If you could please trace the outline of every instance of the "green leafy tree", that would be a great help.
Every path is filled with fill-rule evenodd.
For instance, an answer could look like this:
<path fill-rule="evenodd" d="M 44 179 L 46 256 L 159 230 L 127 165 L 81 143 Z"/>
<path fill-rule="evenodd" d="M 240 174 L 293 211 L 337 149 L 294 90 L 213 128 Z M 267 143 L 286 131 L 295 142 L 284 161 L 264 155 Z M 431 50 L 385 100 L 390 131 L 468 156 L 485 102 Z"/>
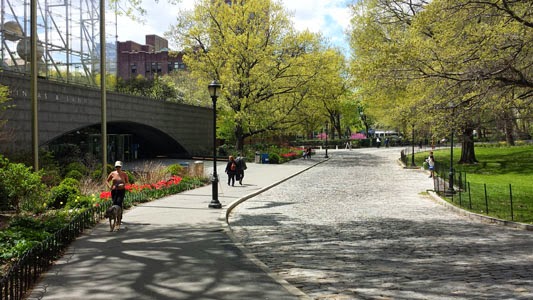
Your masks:
<path fill-rule="evenodd" d="M 166 80 L 171 81 L 176 90 L 177 97 L 176 102 L 192 105 L 206 107 L 211 107 L 212 103 L 211 99 L 208 93 L 207 87 L 203 81 L 187 70 L 176 70 L 165 76 L 162 78 Z"/>
<path fill-rule="evenodd" d="M 473 131 L 481 126 L 500 121 L 504 127 L 511 128 L 507 124 L 518 115 L 529 119 L 532 92 L 531 85 L 531 4 L 521 1 L 505 1 L 437 0 L 429 2 L 421 1 L 401 1 L 378 0 L 365 2 L 356 7 L 351 42 L 356 54 L 352 67 L 368 110 L 382 122 L 390 124 L 397 123 L 405 128 L 407 123 L 415 124 L 420 128 L 430 128 L 434 135 L 447 135 L 451 128 L 462 136 L 462 163 L 476 162 L 474 150 Z"/>
<path fill-rule="evenodd" d="M 3 118 L 3 112 L 11 107 L 11 106 L 6 103 L 10 100 L 9 95 L 9 87 L 0 85 L 0 143 L 5 143 L 9 142 L 13 135 L 10 131 L 5 129 L 5 126 L 8 120 Z"/>
<path fill-rule="evenodd" d="M 173 82 L 167 79 L 166 76 L 157 76 L 152 79 L 145 78 L 139 74 L 137 77 L 126 80 L 119 80 L 117 83 L 117 91 L 138 96 L 148 97 L 154 99 L 159 99 L 176 102 L 180 102 L 178 94 Z"/>
<path fill-rule="evenodd" d="M 193 76 L 204 79 L 200 86 L 205 86 L 214 78 L 224 84 L 220 105 L 219 124 L 224 124 L 226 130 L 230 130 L 236 142 L 237 149 L 242 149 L 245 138 L 264 133 L 287 130 L 296 124 L 291 116 L 306 98 L 301 97 L 309 84 L 322 69 L 325 62 L 322 55 L 317 55 L 321 42 L 321 37 L 306 31 L 302 32 L 295 32 L 287 14 L 279 3 L 267 0 L 233 1 L 230 6 L 221 0 L 202 0 L 197 3 L 193 11 L 181 12 L 169 35 L 186 49 L 184 59 Z"/>

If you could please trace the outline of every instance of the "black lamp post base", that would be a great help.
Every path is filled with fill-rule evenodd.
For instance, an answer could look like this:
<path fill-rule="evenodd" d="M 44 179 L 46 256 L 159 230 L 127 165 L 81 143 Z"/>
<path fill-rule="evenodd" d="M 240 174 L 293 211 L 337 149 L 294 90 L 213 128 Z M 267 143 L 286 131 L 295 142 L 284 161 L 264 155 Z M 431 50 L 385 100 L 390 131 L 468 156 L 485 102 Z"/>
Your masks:
<path fill-rule="evenodd" d="M 216 200 L 212 200 L 210 204 L 207 206 L 210 208 L 214 208 L 218 209 L 222 208 L 222 206 L 220 202 Z"/>
<path fill-rule="evenodd" d="M 212 175 L 214 176 L 213 177 L 211 182 L 212 186 L 212 199 L 208 207 L 211 208 L 221 208 L 222 206 L 218 199 L 218 176 L 216 173 Z"/>

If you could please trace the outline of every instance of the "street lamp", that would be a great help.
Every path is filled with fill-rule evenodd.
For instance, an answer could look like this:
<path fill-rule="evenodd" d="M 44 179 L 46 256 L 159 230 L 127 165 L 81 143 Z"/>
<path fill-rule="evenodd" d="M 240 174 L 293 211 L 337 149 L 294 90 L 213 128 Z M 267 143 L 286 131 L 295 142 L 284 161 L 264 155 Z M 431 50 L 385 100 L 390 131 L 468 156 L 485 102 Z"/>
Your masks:
<path fill-rule="evenodd" d="M 216 103 L 218 97 L 220 93 L 221 88 L 221 84 L 214 80 L 208 85 L 208 90 L 212 100 L 213 104 L 213 175 L 211 185 L 212 183 L 212 199 L 208 207 L 211 208 L 221 208 L 222 206 L 218 199 L 218 179 L 216 163 L 217 161 L 216 133 L 216 122 L 217 118 Z"/>
<path fill-rule="evenodd" d="M 366 121 L 367 123 L 367 118 L 363 111 L 360 108 L 359 112 L 361 121 L 364 123 L 363 124 L 365 127 L 366 138 L 368 138 L 368 127 Z"/>
<path fill-rule="evenodd" d="M 451 105 L 452 111 L 452 126 L 451 130 L 450 147 L 450 157 L 449 178 L 449 186 L 447 191 L 446 192 L 447 195 L 451 196 L 455 194 L 454 185 L 454 178 L 453 159 L 453 155 L 454 139 L 454 135 L 453 120 L 455 112 L 455 106 Z"/>
<path fill-rule="evenodd" d="M 414 155 L 415 139 L 414 122 L 412 125 L 412 150 L 411 163 L 411 167 L 416 167 L 415 162 Z"/>
<path fill-rule="evenodd" d="M 328 121 L 326 121 L 325 124 L 326 143 L 325 144 L 325 158 L 329 158 L 328 153 Z"/>

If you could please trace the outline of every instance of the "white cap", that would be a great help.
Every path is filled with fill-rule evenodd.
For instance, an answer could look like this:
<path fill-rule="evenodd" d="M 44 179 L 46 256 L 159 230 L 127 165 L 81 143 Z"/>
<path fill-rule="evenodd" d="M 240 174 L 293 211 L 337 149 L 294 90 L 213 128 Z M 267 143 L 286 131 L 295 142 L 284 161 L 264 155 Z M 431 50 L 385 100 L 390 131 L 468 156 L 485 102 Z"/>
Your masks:
<path fill-rule="evenodd" d="M 116 161 L 115 163 L 115 167 L 122 167 L 123 163 L 120 161 Z"/>

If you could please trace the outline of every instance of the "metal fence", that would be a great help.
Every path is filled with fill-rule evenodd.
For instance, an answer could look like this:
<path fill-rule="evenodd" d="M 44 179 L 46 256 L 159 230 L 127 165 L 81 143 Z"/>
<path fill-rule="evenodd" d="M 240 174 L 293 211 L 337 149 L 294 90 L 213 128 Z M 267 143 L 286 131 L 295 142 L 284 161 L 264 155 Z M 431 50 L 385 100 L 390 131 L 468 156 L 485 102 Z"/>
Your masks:
<path fill-rule="evenodd" d="M 436 192 L 449 198 L 451 202 L 461 207 L 473 212 L 490 216 L 500 219 L 526 223 L 533 223 L 533 187 L 524 187 L 516 188 L 510 183 L 472 183 L 467 180 L 467 173 L 463 172 L 454 172 L 454 190 L 450 191 L 449 184 L 449 180 L 443 185 L 448 185 L 442 188 L 443 184 L 436 184 Z M 436 172 L 439 174 L 436 182 L 449 178 L 449 170 L 440 164 Z"/>
<path fill-rule="evenodd" d="M 472 183 L 467 180 L 467 173 L 451 170 L 449 165 L 436 162 L 435 166 L 434 191 L 438 194 L 447 198 L 456 205 L 472 212 L 486 215 L 500 219 L 533 224 L 533 186 L 529 188 L 526 187 L 514 188 L 512 184 L 502 183 Z M 408 167 L 411 163 L 411 153 L 410 149 L 401 150 L 401 160 Z M 450 178 L 453 178 L 452 185 L 450 183 Z"/>
<path fill-rule="evenodd" d="M 104 201 L 95 206 L 88 208 L 83 212 L 73 218 L 69 224 L 56 232 L 50 237 L 29 250 L 13 264 L 0 280 L 0 299 L 5 300 L 15 300 L 24 299 L 25 294 L 37 281 L 42 273 L 47 271 L 52 264 L 61 256 L 66 248 L 73 241 L 86 229 L 92 227 L 104 218 L 105 211 L 111 205 L 111 201 Z M 124 202 L 125 207 L 129 206 L 134 202 L 141 202 L 144 196 L 143 192 L 139 193 L 127 193 Z"/>
<path fill-rule="evenodd" d="M 5 276 L 0 279 L 0 299 L 13 300 L 18 299 L 22 299 L 25 294 L 39 278 L 61 254 L 68 245 L 87 228 L 92 226 L 101 219 L 105 210 L 110 204 L 91 208 L 74 217 L 68 225 L 56 232 L 50 237 L 28 251 L 10 267 Z"/>
<path fill-rule="evenodd" d="M 71 222 L 63 228 L 57 231 L 50 237 L 29 250 L 19 259 L 14 263 L 0 280 L 0 300 L 15 300 L 24 299 L 25 293 L 32 288 L 42 274 L 47 271 L 50 267 L 63 253 L 66 248 L 86 229 L 92 227 L 104 218 L 105 211 L 113 203 L 110 201 L 103 201 L 88 209 L 73 218 Z M 141 203 L 170 194 L 198 187 L 202 183 L 192 182 L 182 182 L 182 183 L 163 190 L 139 191 L 132 193 L 126 193 L 123 205 L 125 209 L 137 203 Z"/>

